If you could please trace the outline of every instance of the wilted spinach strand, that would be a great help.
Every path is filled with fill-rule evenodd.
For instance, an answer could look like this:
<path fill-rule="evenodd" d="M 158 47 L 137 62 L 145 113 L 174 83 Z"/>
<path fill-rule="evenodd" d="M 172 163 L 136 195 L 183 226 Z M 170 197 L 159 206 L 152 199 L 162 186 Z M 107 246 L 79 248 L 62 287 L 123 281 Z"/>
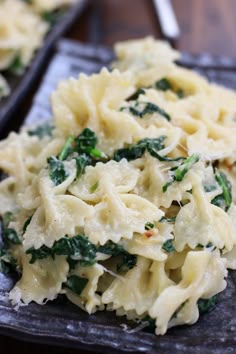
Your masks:
<path fill-rule="evenodd" d="M 63 161 L 57 159 L 55 156 L 50 156 L 47 161 L 49 166 L 49 175 L 51 179 L 56 186 L 64 182 L 69 175 L 69 173 L 67 172 L 64 164 Z"/>
<path fill-rule="evenodd" d="M 90 264 L 95 264 L 96 250 L 96 246 L 91 243 L 88 238 L 83 235 L 77 235 L 73 237 L 64 237 L 53 243 L 52 249 L 44 245 L 37 249 L 31 248 L 26 251 L 26 253 L 31 255 L 30 263 L 34 263 L 38 259 L 43 259 L 51 256 L 53 258 L 57 255 L 64 255 L 70 257 L 75 260 L 79 260 L 88 261 L 92 263 Z"/>
<path fill-rule="evenodd" d="M 165 241 L 163 245 L 162 244 L 162 249 L 166 251 L 168 253 L 173 253 L 171 252 L 175 251 L 175 249 L 173 245 L 173 241 L 174 240 L 170 239 L 166 241 Z"/>
<path fill-rule="evenodd" d="M 161 79 L 154 84 L 154 87 L 157 89 L 162 91 L 173 90 L 173 89 L 172 85 L 168 79 L 164 78 Z"/>
<path fill-rule="evenodd" d="M 72 145 L 73 141 L 74 141 L 74 137 L 73 136 L 69 136 L 66 141 L 66 142 L 63 147 L 59 155 L 58 154 L 58 159 L 62 161 L 67 159 L 67 157 L 73 153 L 74 149 Z"/>
<path fill-rule="evenodd" d="M 117 271 L 120 272 L 127 271 L 135 266 L 137 262 L 137 256 L 135 255 L 129 254 L 122 246 L 111 241 L 108 241 L 105 245 L 101 246 L 98 247 L 97 251 L 105 254 L 110 255 L 113 257 L 120 256 L 122 257 L 122 261 L 121 263 L 117 265 Z"/>
<path fill-rule="evenodd" d="M 128 253 L 122 246 L 111 241 L 108 241 L 105 245 L 96 247 L 95 245 L 91 243 L 87 237 L 83 235 L 79 235 L 72 237 L 64 237 L 54 242 L 54 243 L 51 249 L 45 245 L 41 246 L 39 249 L 31 248 L 26 251 L 26 254 L 30 254 L 31 258 L 30 263 L 33 263 L 37 260 L 43 259 L 49 257 L 53 258 L 57 255 L 64 255 L 68 257 L 68 262 L 72 269 L 78 261 L 81 266 L 90 266 L 94 264 L 96 259 L 96 253 L 98 252 L 106 254 L 112 256 L 112 257 L 121 256 L 122 260 L 120 264 L 118 264 L 117 269 L 119 271 L 126 271 L 132 268 L 136 265 L 137 260 L 137 256 Z"/>
<path fill-rule="evenodd" d="M 52 132 L 54 128 L 54 126 L 48 123 L 43 124 L 39 125 L 33 129 L 28 130 L 27 132 L 29 136 L 36 136 L 40 139 L 41 139 L 47 136 L 51 137 L 52 136 Z"/>
<path fill-rule="evenodd" d="M 161 223 L 165 222 L 170 223 L 174 223 L 176 219 L 176 216 L 172 217 L 168 217 L 170 218 L 164 216 L 158 221 Z"/>
<path fill-rule="evenodd" d="M 214 198 L 211 202 L 213 204 L 221 208 L 226 211 L 230 208 L 232 201 L 232 186 L 230 182 L 227 178 L 227 177 L 222 171 L 218 171 L 215 175 L 216 180 L 222 190 L 222 194 L 219 195 Z"/>
<path fill-rule="evenodd" d="M 170 115 L 163 109 L 156 105 L 156 104 L 149 102 L 136 101 L 134 105 L 131 105 L 127 107 L 122 107 L 121 106 L 120 111 L 123 111 L 128 110 L 131 114 L 140 118 L 143 118 L 145 115 L 157 113 L 164 117 L 166 120 L 170 121 L 171 119 Z"/>
<path fill-rule="evenodd" d="M 31 215 L 25 222 L 22 229 L 24 235 L 24 233 L 25 233 L 27 228 L 31 221 L 33 216 Z"/>
<path fill-rule="evenodd" d="M 145 225 L 145 230 L 148 230 L 146 231 L 153 229 L 155 225 L 153 223 L 149 222 L 148 221 Z"/>
<path fill-rule="evenodd" d="M 20 54 L 17 54 L 13 59 L 7 70 L 11 73 L 15 75 L 19 75 L 23 74 L 24 68 L 24 67 Z"/>
<path fill-rule="evenodd" d="M 87 278 L 83 278 L 75 275 L 72 275 L 68 277 L 66 282 L 64 284 L 63 282 L 63 287 L 66 288 L 67 288 L 78 295 L 80 295 L 84 289 L 88 282 L 88 280 Z"/>
<path fill-rule="evenodd" d="M 113 159 L 118 162 L 123 158 L 128 159 L 126 160 L 131 161 L 142 157 L 145 152 L 145 151 L 149 151 L 150 155 L 156 158 L 161 161 L 171 161 L 171 162 L 186 159 L 182 157 L 172 158 L 171 158 L 158 154 L 158 150 L 159 151 L 165 148 L 165 146 L 163 143 L 166 138 L 167 137 L 163 135 L 159 137 L 151 139 L 152 138 L 147 138 L 140 140 L 137 144 L 128 146 L 127 148 L 119 149 L 115 152 Z"/>
<path fill-rule="evenodd" d="M 173 174 L 170 180 L 164 185 L 162 189 L 164 193 L 166 192 L 168 188 L 172 183 L 176 181 L 178 182 L 182 181 L 184 177 L 186 174 L 195 163 L 199 161 L 200 157 L 198 154 L 192 154 L 191 156 L 186 159 L 176 168 L 175 169 Z"/>
<path fill-rule="evenodd" d="M 9 226 L 10 222 L 14 220 L 14 216 L 13 213 L 9 212 L 7 212 L 1 217 L 2 221 L 2 233 L 4 242 L 6 247 L 8 248 L 10 245 L 11 244 L 21 244 L 21 241 L 17 233 L 13 228 L 9 228 Z"/>
<path fill-rule="evenodd" d="M 200 315 L 211 311 L 216 307 L 217 303 L 217 295 L 215 295 L 209 299 L 204 299 L 200 298 L 197 303 Z"/>
<path fill-rule="evenodd" d="M 0 249 L 0 272 L 5 273 L 3 274 L 8 274 L 9 272 L 14 271 L 17 269 L 17 262 L 8 251 L 4 249 Z"/>
<path fill-rule="evenodd" d="M 133 93 L 135 94 L 133 94 L 126 99 L 126 101 L 130 101 L 137 100 L 138 98 L 141 94 L 145 94 L 145 89 L 141 88 L 138 89 L 138 90 Z"/>
<path fill-rule="evenodd" d="M 96 145 L 98 140 L 95 133 L 91 130 L 89 128 L 85 128 L 77 137 L 69 136 L 66 141 L 61 151 L 57 157 L 51 156 L 48 160 L 49 168 L 50 172 L 49 173 L 50 177 L 56 186 L 64 181 L 68 177 L 68 173 L 63 162 L 70 157 L 76 160 L 76 164 L 77 172 L 76 177 L 79 178 L 84 171 L 86 166 L 93 164 L 99 161 L 104 161 L 104 159 L 107 159 L 106 155 L 101 151 L 96 148 Z"/>
<path fill-rule="evenodd" d="M 179 98 L 183 98 L 184 96 L 184 91 L 180 88 L 176 90 L 174 90 L 173 86 L 170 81 L 166 78 L 162 78 L 154 83 L 154 85 L 138 88 L 133 94 L 126 99 L 126 101 L 133 101 L 138 99 L 141 94 L 145 94 L 145 89 L 149 89 L 154 88 L 154 89 L 162 91 L 166 91 L 170 90 L 174 92 Z"/>

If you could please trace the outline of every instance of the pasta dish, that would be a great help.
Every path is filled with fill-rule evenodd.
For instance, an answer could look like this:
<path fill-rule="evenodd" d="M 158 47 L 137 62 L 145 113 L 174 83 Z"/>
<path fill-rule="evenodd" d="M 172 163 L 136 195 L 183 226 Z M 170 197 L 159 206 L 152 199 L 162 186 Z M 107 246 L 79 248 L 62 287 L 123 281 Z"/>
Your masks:
<path fill-rule="evenodd" d="M 2 174 L 0 185 L 0 213 L 2 220 L 4 246 L 1 250 L 1 271 L 17 270 L 20 278 L 9 294 L 12 305 L 18 306 L 32 302 L 43 304 L 61 294 L 90 314 L 102 310 L 115 311 L 116 315 L 154 325 L 156 334 L 163 334 L 172 326 L 195 323 L 201 314 L 210 310 L 217 304 L 217 294 L 226 288 L 227 269 L 236 269 L 236 209 L 235 205 L 236 171 L 236 96 L 234 92 L 209 82 L 198 74 L 174 64 L 180 54 L 169 47 L 167 43 L 148 38 L 115 44 L 117 59 L 110 70 L 105 68 L 99 73 L 88 76 L 81 74 L 78 79 L 71 78 L 60 83 L 57 90 L 52 94 L 52 121 L 43 125 L 25 127 L 19 134 L 11 132 L 0 144 L 0 167 Z"/>

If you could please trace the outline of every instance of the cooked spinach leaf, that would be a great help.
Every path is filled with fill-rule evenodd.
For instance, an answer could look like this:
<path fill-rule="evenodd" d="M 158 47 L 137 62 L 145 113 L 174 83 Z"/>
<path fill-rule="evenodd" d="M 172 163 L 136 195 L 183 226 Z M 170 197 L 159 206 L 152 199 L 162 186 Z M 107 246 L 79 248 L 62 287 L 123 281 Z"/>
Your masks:
<path fill-rule="evenodd" d="M 148 330 L 153 331 L 155 330 L 156 326 L 156 319 L 153 318 L 148 315 L 146 316 L 142 319 L 142 323 L 147 323 L 148 326 L 147 327 Z"/>
<path fill-rule="evenodd" d="M 142 118 L 146 115 L 157 113 L 159 114 L 169 121 L 171 120 L 171 118 L 169 114 L 164 110 L 157 105 L 153 103 L 149 102 L 137 101 L 135 103 L 129 106 L 120 108 L 120 111 L 129 111 L 131 114 L 140 118 Z"/>
<path fill-rule="evenodd" d="M 32 214 L 25 222 L 23 226 L 23 230 L 22 228 L 23 234 L 27 231 L 26 230 L 32 219 Z"/>
<path fill-rule="evenodd" d="M 120 272 L 126 271 L 133 268 L 136 265 L 137 261 L 137 256 L 129 253 L 120 245 L 115 243 L 112 241 L 108 241 L 105 245 L 101 246 L 98 247 L 97 251 L 108 255 L 111 255 L 112 257 L 121 256 L 122 260 L 122 262 L 117 265 L 117 271 Z"/>
<path fill-rule="evenodd" d="M 22 62 L 22 60 L 20 54 L 17 54 L 13 59 L 7 70 L 11 73 L 15 75 L 22 75 L 24 71 L 24 66 Z"/>
<path fill-rule="evenodd" d="M 95 149 L 96 145 L 98 141 L 96 134 L 91 130 L 89 128 L 85 128 L 81 133 L 81 134 L 76 137 L 75 140 L 75 151 L 77 151 L 79 153 L 83 153 L 90 154 L 93 149 Z"/>
<path fill-rule="evenodd" d="M 59 155 L 58 156 L 58 160 L 62 161 L 67 159 L 67 157 L 73 153 L 74 149 L 73 144 L 72 146 L 74 139 L 74 138 L 71 134 L 67 139 Z"/>
<path fill-rule="evenodd" d="M 193 165 L 199 161 L 200 157 L 197 153 L 193 154 L 184 161 L 175 171 L 175 180 L 178 181 L 182 181 L 187 172 L 190 170 Z"/>
<path fill-rule="evenodd" d="M 166 138 L 167 137 L 163 135 L 161 136 L 153 139 L 147 138 L 140 140 L 137 144 L 133 145 L 130 145 L 130 146 L 126 148 L 118 149 L 115 153 L 113 158 L 114 160 L 119 162 L 122 158 L 126 158 L 129 161 L 131 161 L 142 157 L 146 150 L 152 155 L 156 155 L 153 157 L 157 157 L 157 151 L 161 150 L 165 147 L 163 143 Z"/>
<path fill-rule="evenodd" d="M 33 247 L 28 249 L 26 252 L 26 254 L 30 254 L 31 256 L 30 264 L 31 262 L 31 264 L 35 263 L 36 260 L 40 260 L 46 258 L 50 256 L 53 257 L 53 254 L 52 249 L 44 245 L 37 249 L 33 248 Z"/>
<path fill-rule="evenodd" d="M 157 138 L 147 138 L 140 140 L 137 144 L 128 146 L 127 148 L 118 149 L 115 153 L 113 158 L 114 160 L 119 162 L 122 158 L 126 158 L 129 161 L 131 161 L 142 157 L 145 152 L 145 151 L 149 151 L 150 155 L 156 158 L 161 161 L 168 161 L 172 162 L 177 161 L 181 161 L 185 159 L 184 157 L 171 158 L 158 154 L 158 150 L 159 151 L 165 148 L 164 141 L 167 137 L 163 135 Z"/>
<path fill-rule="evenodd" d="M 201 314 L 203 314 L 209 312 L 213 310 L 217 304 L 217 294 L 209 299 L 204 299 L 200 298 L 197 303 L 200 315 Z"/>
<path fill-rule="evenodd" d="M 232 186 L 230 182 L 227 178 L 227 177 L 222 171 L 218 171 L 215 175 L 216 180 L 222 189 L 222 194 L 219 195 L 214 198 L 211 202 L 213 204 L 221 208 L 226 211 L 230 208 L 232 201 Z"/>
<path fill-rule="evenodd" d="M 80 156 L 75 157 L 77 172 L 76 177 L 78 178 L 83 174 L 86 167 L 92 163 L 92 161 L 91 157 L 85 154 L 78 155 Z"/>
<path fill-rule="evenodd" d="M 34 263 L 38 259 L 43 259 L 51 256 L 53 258 L 57 255 L 64 255 L 69 257 L 76 261 L 82 261 L 91 262 L 91 264 L 95 264 L 96 250 L 96 246 L 91 243 L 88 238 L 83 235 L 77 235 L 73 237 L 64 237 L 53 243 L 52 249 L 44 245 L 37 249 L 31 248 L 26 251 L 26 254 L 30 254 L 31 258 L 30 263 Z"/>
<path fill-rule="evenodd" d="M 117 266 L 117 271 L 120 272 L 126 272 L 131 269 L 136 265 L 137 261 L 137 256 L 135 255 L 129 254 L 128 252 L 124 252 L 122 255 L 122 261 Z"/>
<path fill-rule="evenodd" d="M 169 80 L 165 78 L 163 78 L 161 79 L 154 84 L 154 87 L 157 89 L 162 91 L 173 90 L 173 88 Z"/>
<path fill-rule="evenodd" d="M 3 235 L 4 243 L 5 241 L 6 245 L 9 245 L 9 243 L 16 244 L 20 244 L 22 243 L 17 233 L 14 229 L 10 228 L 6 228 L 8 229 L 3 229 Z"/>
<path fill-rule="evenodd" d="M 48 123 L 43 124 L 39 125 L 33 129 L 27 131 L 28 135 L 32 136 L 36 136 L 40 139 L 41 139 L 47 136 L 51 137 L 52 136 L 52 132 L 54 128 L 54 126 Z"/>
<path fill-rule="evenodd" d="M 180 88 L 176 90 L 168 79 L 164 78 L 162 78 L 162 79 L 158 81 L 154 84 L 154 88 L 159 89 L 157 90 L 165 91 L 170 90 L 174 92 L 180 99 L 183 98 L 184 98 L 184 93 L 183 89 Z"/>
<path fill-rule="evenodd" d="M 142 144 L 138 143 L 136 145 L 130 146 L 126 148 L 122 148 L 117 150 L 114 154 L 113 159 L 118 162 L 124 158 L 128 160 L 126 161 L 131 161 L 142 157 L 146 149 L 146 146 Z"/>
<path fill-rule="evenodd" d="M 3 229 L 9 228 L 8 227 L 10 223 L 10 222 L 14 220 L 14 214 L 11 212 L 8 212 L 4 213 L 2 217 L 1 216 L 2 222 Z"/>
<path fill-rule="evenodd" d="M 56 186 L 60 184 L 65 181 L 69 174 L 66 170 L 63 161 L 59 160 L 54 156 L 50 156 L 47 161 L 49 166 L 49 175 L 51 179 Z"/>
<path fill-rule="evenodd" d="M 0 272 L 7 274 L 12 271 L 15 271 L 17 266 L 17 262 L 16 261 L 7 250 L 1 249 L 0 250 Z"/>
<path fill-rule="evenodd" d="M 74 259 L 86 261 L 95 260 L 96 254 L 96 246 L 91 243 L 88 238 L 83 235 L 78 235 L 71 238 L 67 237 L 62 238 L 55 242 L 52 248 L 52 251 L 54 255 L 66 255 L 71 257 Z"/>
<path fill-rule="evenodd" d="M 161 224 L 163 222 L 174 223 L 176 219 L 176 216 L 172 217 L 168 217 L 170 218 L 163 216 L 159 221 Z"/>
<path fill-rule="evenodd" d="M 170 239 L 166 241 L 165 241 L 163 245 L 162 244 L 162 249 L 163 249 L 168 253 L 173 253 L 171 252 L 175 251 L 175 249 L 173 245 L 173 241 L 174 240 Z"/>
<path fill-rule="evenodd" d="M 73 292 L 77 294 L 78 295 L 80 295 L 84 289 L 88 282 L 88 280 L 87 278 L 83 278 L 75 275 L 70 275 L 67 280 L 63 285 L 63 287 L 65 287 L 69 289 Z"/>
<path fill-rule="evenodd" d="M 173 182 L 178 181 L 176 182 L 182 181 L 184 177 L 186 174 L 195 163 L 199 161 L 200 157 L 197 153 L 193 154 L 182 162 L 178 167 L 173 170 L 174 172 L 170 180 L 164 185 L 162 189 L 164 193 L 166 192 L 168 188 Z"/>
<path fill-rule="evenodd" d="M 66 10 L 63 8 L 52 11 L 46 11 L 41 14 L 42 19 L 50 25 L 50 27 L 54 26 L 58 21 L 63 14 L 64 14 Z"/>
<path fill-rule="evenodd" d="M 97 140 L 96 134 L 91 130 L 89 128 L 85 128 L 77 137 L 69 136 L 57 158 L 51 156 L 48 160 L 51 165 L 51 172 L 50 176 L 53 181 L 57 185 L 63 182 L 68 176 L 63 165 L 63 161 L 67 159 L 71 156 L 76 161 L 77 173 L 76 177 L 78 178 L 82 175 L 84 171 L 86 166 L 96 163 L 98 161 L 104 161 L 107 157 L 104 153 L 96 148 Z"/>
<path fill-rule="evenodd" d="M 128 96 L 128 100 L 127 98 L 126 101 L 130 101 L 137 100 L 138 98 L 141 94 L 145 94 L 145 92 L 144 88 L 139 88 L 138 90 L 137 88 L 137 92 L 136 90 L 129 98 Z"/>
<path fill-rule="evenodd" d="M 118 256 L 126 252 L 122 246 L 113 242 L 114 241 L 109 241 L 103 245 L 98 247 L 97 250 L 98 252 L 113 256 L 113 257 Z"/>
<path fill-rule="evenodd" d="M 182 89 L 178 89 L 176 92 L 176 94 L 180 99 L 184 98 L 184 91 Z"/>
<path fill-rule="evenodd" d="M 151 222 L 147 222 L 145 225 L 145 230 L 149 230 L 153 229 L 155 225 L 152 223 Z"/>
<path fill-rule="evenodd" d="M 207 193 L 211 192 L 217 189 L 217 186 L 213 184 L 204 184 L 203 188 L 204 186 L 204 191 Z"/>
<path fill-rule="evenodd" d="M 208 244 L 204 246 L 205 245 L 199 244 L 198 243 L 196 247 L 201 248 L 205 248 L 203 247 L 208 248 L 214 247 L 213 246 L 213 245 L 210 241 Z"/>
<path fill-rule="evenodd" d="M 11 244 L 21 244 L 21 241 L 17 233 L 13 228 L 9 228 L 9 226 L 10 222 L 14 220 L 14 216 L 13 213 L 10 212 L 6 212 L 2 217 L 2 233 L 4 242 L 6 247 L 8 248 L 10 245 Z"/>

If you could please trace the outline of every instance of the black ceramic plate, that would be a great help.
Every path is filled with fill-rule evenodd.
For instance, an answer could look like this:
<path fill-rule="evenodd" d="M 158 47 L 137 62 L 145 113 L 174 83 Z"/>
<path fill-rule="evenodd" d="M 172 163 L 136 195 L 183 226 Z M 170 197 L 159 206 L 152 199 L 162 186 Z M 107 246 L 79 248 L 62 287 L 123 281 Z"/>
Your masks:
<path fill-rule="evenodd" d="M 3 75 L 6 77 L 11 89 L 11 93 L 8 97 L 1 99 L 0 104 L 0 132 L 5 124 L 17 110 L 24 97 L 29 93 L 35 81 L 40 73 L 40 71 L 50 53 L 50 49 L 51 50 L 56 40 L 62 36 L 68 29 L 75 20 L 81 14 L 88 2 L 88 0 L 81 0 L 74 5 L 70 7 L 58 17 L 58 19 L 51 29 L 47 36 L 45 37 L 43 46 L 36 53 L 30 65 L 26 70 L 23 75 L 19 76 L 9 74 Z"/>
<path fill-rule="evenodd" d="M 192 354 L 209 354 L 234 353 L 236 349 L 236 272 L 230 272 L 227 289 L 218 296 L 218 304 L 213 311 L 202 316 L 195 325 L 178 327 L 169 330 L 165 336 L 157 336 L 146 330 L 136 331 L 137 324 L 126 321 L 123 317 L 118 318 L 112 312 L 99 312 L 90 316 L 72 304 L 62 297 L 53 302 L 48 302 L 44 307 L 33 303 L 28 306 L 22 307 L 17 311 L 11 305 L 8 300 L 8 292 L 12 287 L 15 281 L 14 276 L 6 276 L 0 273 L 0 333 L 29 341 L 86 349 L 106 353 L 131 352 L 157 354 L 171 353 Z M 58 50 L 45 76 L 42 84 L 34 100 L 34 104 L 26 122 L 38 121 L 39 117 L 50 118 L 48 98 L 49 93 L 55 87 L 58 80 L 69 75 L 77 76 L 80 71 L 90 73 L 98 70 L 104 65 L 108 65 L 114 54 L 105 48 L 85 45 L 63 40 L 59 43 Z M 236 89 L 236 77 L 233 65 L 234 61 L 227 60 L 228 66 L 222 65 L 222 59 L 209 57 L 211 61 L 207 65 L 203 55 L 197 57 L 184 54 L 181 64 L 202 72 L 206 77 Z M 55 72 L 58 75 L 55 80 Z"/>

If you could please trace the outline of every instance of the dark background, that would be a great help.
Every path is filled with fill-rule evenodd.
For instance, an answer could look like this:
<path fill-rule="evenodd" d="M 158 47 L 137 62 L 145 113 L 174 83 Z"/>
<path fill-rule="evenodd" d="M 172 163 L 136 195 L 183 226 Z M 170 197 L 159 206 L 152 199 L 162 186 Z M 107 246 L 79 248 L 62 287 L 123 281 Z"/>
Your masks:
<path fill-rule="evenodd" d="M 81 18 L 74 24 L 66 37 L 77 39 L 84 42 L 89 41 L 111 46 L 114 42 L 131 38 L 142 37 L 148 35 L 152 35 L 158 38 L 162 38 L 161 33 L 151 0 L 92 0 L 90 5 L 83 14 Z M 181 37 L 174 45 L 180 50 L 196 53 L 208 52 L 214 54 L 236 57 L 235 36 L 235 29 L 236 0 L 172 0 L 181 29 Z M 55 354 L 64 353 L 68 354 L 83 353 L 84 350 L 67 349 L 23 342 L 11 338 L 0 336 L 0 354 L 39 354 L 46 353 Z M 25 115 L 31 104 L 32 97 L 37 88 L 39 80 L 30 96 L 26 98 L 21 107 L 15 120 L 19 122 L 21 118 Z M 7 129 L 14 127 L 14 125 L 9 125 Z"/>

